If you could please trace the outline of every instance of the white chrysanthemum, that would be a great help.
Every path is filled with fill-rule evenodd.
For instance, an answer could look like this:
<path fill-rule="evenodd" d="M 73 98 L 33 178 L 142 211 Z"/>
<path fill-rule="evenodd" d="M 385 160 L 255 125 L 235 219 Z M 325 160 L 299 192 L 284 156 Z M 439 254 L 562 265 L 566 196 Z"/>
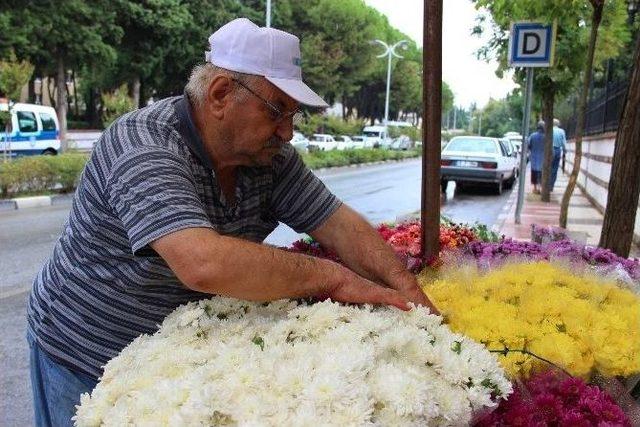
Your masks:
<path fill-rule="evenodd" d="M 463 336 L 453 333 L 425 308 L 419 307 L 407 312 L 391 308 L 345 306 L 328 301 L 305 306 L 289 300 L 262 304 L 217 297 L 181 306 L 167 317 L 156 334 L 138 338 L 107 364 L 101 381 L 91 394 L 82 396 L 75 419 L 78 426 L 173 425 L 317 426 L 322 425 L 358 426 L 367 425 L 457 425 L 470 421 L 473 410 L 495 406 L 497 398 L 511 393 L 511 386 L 494 357 L 482 346 Z"/>

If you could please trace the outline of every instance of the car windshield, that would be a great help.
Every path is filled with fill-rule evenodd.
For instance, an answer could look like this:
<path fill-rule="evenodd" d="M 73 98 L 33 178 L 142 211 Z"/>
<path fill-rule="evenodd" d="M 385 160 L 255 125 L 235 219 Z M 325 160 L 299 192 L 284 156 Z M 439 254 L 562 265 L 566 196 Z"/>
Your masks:
<path fill-rule="evenodd" d="M 316 135 L 315 134 L 312 138 L 313 141 L 323 141 L 325 139 L 324 136 Z"/>
<path fill-rule="evenodd" d="M 451 140 L 444 150 L 448 151 L 469 152 L 480 152 L 490 154 L 497 154 L 497 149 L 496 145 L 494 141 L 485 139 L 469 138 L 460 138 Z"/>
<path fill-rule="evenodd" d="M 368 137 L 379 137 L 380 135 L 380 133 L 379 132 L 367 131 L 369 132 L 364 132 L 364 135 Z"/>

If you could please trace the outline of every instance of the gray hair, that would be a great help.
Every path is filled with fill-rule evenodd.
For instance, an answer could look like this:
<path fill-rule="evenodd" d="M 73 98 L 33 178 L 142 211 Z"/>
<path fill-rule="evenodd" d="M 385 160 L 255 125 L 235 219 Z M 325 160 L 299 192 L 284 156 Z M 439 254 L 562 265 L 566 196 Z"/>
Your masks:
<path fill-rule="evenodd" d="M 219 67 L 207 62 L 207 63 L 195 66 L 192 71 L 189 79 L 185 87 L 185 90 L 193 104 L 199 107 L 204 105 L 209 87 L 216 76 L 223 75 L 240 81 L 244 84 L 258 80 L 259 76 L 236 72 Z M 234 93 L 237 101 L 242 101 L 247 95 L 244 91 Z"/>
<path fill-rule="evenodd" d="M 560 120 L 556 118 L 554 118 L 553 121 L 553 125 L 557 127 L 560 126 Z"/>
<path fill-rule="evenodd" d="M 546 125 L 544 121 L 539 121 L 537 124 L 537 130 L 543 132 L 545 131 Z"/>

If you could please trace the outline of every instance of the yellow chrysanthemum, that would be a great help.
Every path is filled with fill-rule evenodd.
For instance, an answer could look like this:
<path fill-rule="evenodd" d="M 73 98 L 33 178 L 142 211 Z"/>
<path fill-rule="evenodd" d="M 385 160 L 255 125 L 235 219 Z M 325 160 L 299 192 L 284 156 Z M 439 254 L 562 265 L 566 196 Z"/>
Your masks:
<path fill-rule="evenodd" d="M 438 278 L 419 277 L 423 289 L 445 316 L 453 329 L 486 344 L 490 350 L 514 349 L 527 350 L 560 366 L 574 375 L 585 377 L 595 370 L 605 375 L 630 375 L 640 372 L 640 298 L 628 290 L 619 288 L 614 282 L 603 280 L 589 273 L 572 273 L 569 268 L 547 262 L 511 264 L 482 275 L 472 266 L 458 267 L 443 271 Z M 518 353 L 510 353 L 499 358 L 510 375 L 525 375 L 543 363 L 529 355 Z"/>

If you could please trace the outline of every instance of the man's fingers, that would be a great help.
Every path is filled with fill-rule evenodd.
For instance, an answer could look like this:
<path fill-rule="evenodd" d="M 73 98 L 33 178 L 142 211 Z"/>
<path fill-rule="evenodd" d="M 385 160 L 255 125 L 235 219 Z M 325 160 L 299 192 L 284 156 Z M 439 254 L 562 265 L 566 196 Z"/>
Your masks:
<path fill-rule="evenodd" d="M 371 283 L 366 283 L 369 281 L 361 281 L 357 282 L 351 282 L 342 286 L 330 295 L 333 299 L 344 302 L 392 305 L 403 310 L 409 310 L 409 300 L 399 292 L 393 289 L 387 288 Z"/>

